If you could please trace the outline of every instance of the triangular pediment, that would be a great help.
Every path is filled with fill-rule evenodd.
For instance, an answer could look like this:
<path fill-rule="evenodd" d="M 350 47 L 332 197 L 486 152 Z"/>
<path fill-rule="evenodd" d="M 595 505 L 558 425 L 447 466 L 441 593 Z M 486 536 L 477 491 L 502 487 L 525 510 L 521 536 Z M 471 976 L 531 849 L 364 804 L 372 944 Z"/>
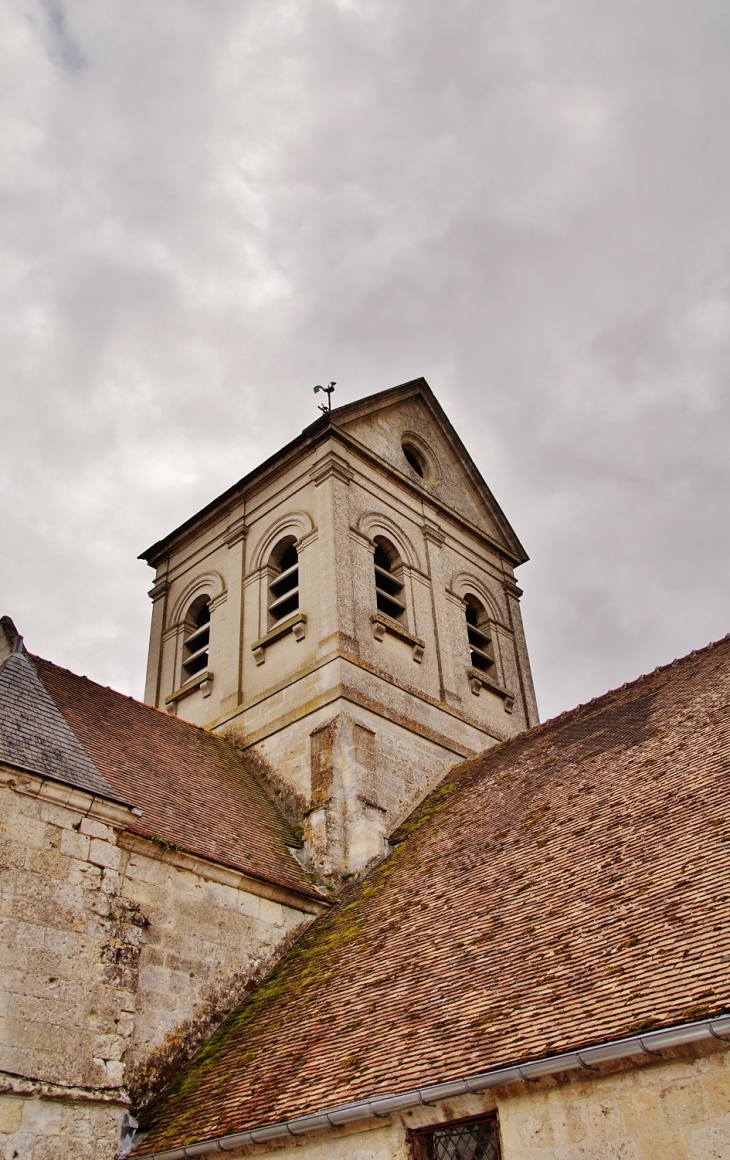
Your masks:
<path fill-rule="evenodd" d="M 416 482 L 453 512 L 486 533 L 517 563 L 524 562 L 528 557 L 493 495 L 425 380 L 421 378 L 332 411 L 329 422 L 412 482 Z M 404 443 L 423 456 L 425 471 L 422 481 L 411 466 L 404 453 Z"/>

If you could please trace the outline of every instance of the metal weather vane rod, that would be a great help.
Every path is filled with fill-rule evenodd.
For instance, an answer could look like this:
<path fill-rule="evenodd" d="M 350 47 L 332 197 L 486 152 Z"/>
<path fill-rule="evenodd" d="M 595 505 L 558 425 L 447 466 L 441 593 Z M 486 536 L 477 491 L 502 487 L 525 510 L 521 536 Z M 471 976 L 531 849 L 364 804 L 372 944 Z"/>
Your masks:
<path fill-rule="evenodd" d="M 321 404 L 318 406 L 324 415 L 331 411 L 331 397 L 336 385 L 336 381 L 331 381 L 327 386 L 317 385 L 314 388 L 314 393 L 321 391 L 325 392 L 327 396 L 327 405 Z"/>

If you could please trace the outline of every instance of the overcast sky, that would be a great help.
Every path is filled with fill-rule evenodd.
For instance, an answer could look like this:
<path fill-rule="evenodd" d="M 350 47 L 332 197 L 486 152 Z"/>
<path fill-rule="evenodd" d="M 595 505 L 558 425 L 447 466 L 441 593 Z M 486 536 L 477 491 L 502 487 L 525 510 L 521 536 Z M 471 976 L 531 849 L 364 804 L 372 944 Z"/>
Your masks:
<path fill-rule="evenodd" d="M 1 349 L 2 354 L 0 611 L 12 615 L 31 650 L 138 697 L 142 694 L 152 573 L 135 556 L 317 418 L 313 384 L 336 379 L 338 405 L 424 374 L 532 556 L 518 574 L 541 714 L 551 716 L 723 635 L 729 630 L 730 104 L 730 7 L 725 0 L 313 0 L 5 0 L 0 17 Z"/>

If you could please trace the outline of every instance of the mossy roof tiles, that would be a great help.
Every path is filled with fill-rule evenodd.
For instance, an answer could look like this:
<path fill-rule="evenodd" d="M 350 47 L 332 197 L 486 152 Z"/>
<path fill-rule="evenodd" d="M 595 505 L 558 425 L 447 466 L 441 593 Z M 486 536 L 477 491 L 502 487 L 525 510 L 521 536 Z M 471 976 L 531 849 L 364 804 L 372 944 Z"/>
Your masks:
<path fill-rule="evenodd" d="M 39 676 L 88 758 L 119 798 L 143 811 L 129 828 L 145 837 L 310 897 L 319 896 L 288 848 L 299 844 L 290 827 L 253 776 L 244 757 L 223 738 L 161 712 L 39 658 L 32 658 Z"/>
<path fill-rule="evenodd" d="M 137 1151 L 147 1153 L 280 1121 L 371 1096 L 401 1091 L 728 1010 L 730 999 L 726 922 L 730 889 L 730 642 L 724 641 L 464 762 L 426 799 L 396 836 L 400 841 L 388 858 L 304 934 L 269 976 L 148 1108 L 143 1121 L 150 1132 Z"/>

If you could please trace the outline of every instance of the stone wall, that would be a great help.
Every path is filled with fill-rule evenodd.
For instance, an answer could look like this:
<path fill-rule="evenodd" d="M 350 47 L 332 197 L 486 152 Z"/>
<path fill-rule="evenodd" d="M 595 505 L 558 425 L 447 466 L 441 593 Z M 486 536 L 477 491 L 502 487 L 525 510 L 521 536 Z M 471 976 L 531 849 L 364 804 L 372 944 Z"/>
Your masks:
<path fill-rule="evenodd" d="M 115 1152 L 124 1110 L 123 1105 L 112 1103 L 89 1102 L 83 1099 L 57 1098 L 39 1095 L 0 1094 L 0 1157 L 4 1160 L 109 1160 Z"/>
<path fill-rule="evenodd" d="M 504 1160 L 650 1160 L 726 1160 L 730 1155 L 730 1052 L 710 1049 L 711 1053 L 681 1056 L 663 1063 L 647 1066 L 625 1065 L 621 1071 L 593 1081 L 571 1073 L 567 1080 L 553 1083 L 531 1093 L 523 1090 L 498 1101 Z"/>
<path fill-rule="evenodd" d="M 632 1058 L 602 1073 L 569 1072 L 528 1085 L 520 1084 L 405 1112 L 400 1115 L 299 1137 L 296 1141 L 285 1139 L 246 1150 L 248 1155 L 275 1151 L 280 1160 L 413 1160 L 407 1130 L 497 1112 L 501 1145 L 501 1160 L 727 1160 L 730 1155 L 730 1051 L 719 1044 L 665 1053 L 665 1058 L 650 1061 Z"/>
<path fill-rule="evenodd" d="M 46 1142 L 51 1135 L 79 1139 L 69 1155 L 103 1160 L 114 1155 L 128 1087 L 138 1095 L 165 1073 L 236 1002 L 303 922 L 309 922 L 317 905 L 221 867 L 136 837 L 123 827 L 120 808 L 83 793 L 5 768 L 0 781 L 0 863 L 3 869 L 0 914 L 0 1091 L 5 1090 L 0 1115 L 0 1155 L 9 1158 L 64 1157 Z"/>

